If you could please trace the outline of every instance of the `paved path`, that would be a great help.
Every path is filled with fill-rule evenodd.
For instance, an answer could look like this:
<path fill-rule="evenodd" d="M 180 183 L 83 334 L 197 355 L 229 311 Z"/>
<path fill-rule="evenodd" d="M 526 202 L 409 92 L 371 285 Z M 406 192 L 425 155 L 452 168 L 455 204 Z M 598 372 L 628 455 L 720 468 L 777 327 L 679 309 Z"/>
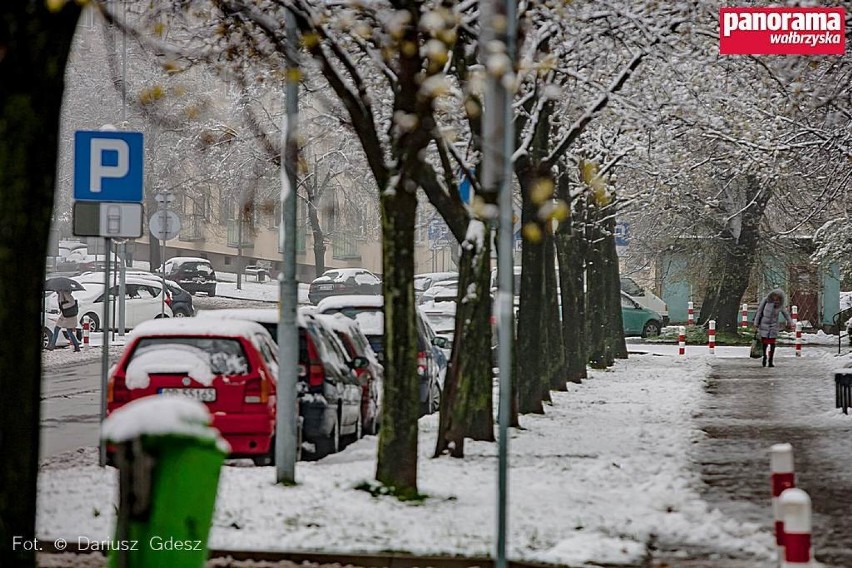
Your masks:
<path fill-rule="evenodd" d="M 849 519 L 852 496 L 852 415 L 844 416 L 834 408 L 833 370 L 839 365 L 832 358 L 809 356 L 795 359 L 791 348 L 779 348 L 776 368 L 761 368 L 760 361 L 743 358 L 719 358 L 714 362 L 712 375 L 707 385 L 708 400 L 697 423 L 708 435 L 699 445 L 696 458 L 706 486 L 705 497 L 710 504 L 741 520 L 759 523 L 771 532 L 772 520 L 769 486 L 769 448 L 776 443 L 788 442 L 793 444 L 797 486 L 809 492 L 813 503 L 813 547 L 816 559 L 829 566 L 852 567 L 852 524 Z"/>

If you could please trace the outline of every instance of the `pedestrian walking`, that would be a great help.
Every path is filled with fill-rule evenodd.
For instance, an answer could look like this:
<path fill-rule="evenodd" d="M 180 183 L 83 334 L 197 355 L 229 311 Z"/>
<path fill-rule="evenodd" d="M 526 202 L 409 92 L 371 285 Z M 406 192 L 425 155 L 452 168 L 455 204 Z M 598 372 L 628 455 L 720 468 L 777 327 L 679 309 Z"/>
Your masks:
<path fill-rule="evenodd" d="M 764 367 L 774 367 L 774 357 L 777 339 L 780 328 L 779 316 L 784 316 L 788 328 L 792 318 L 784 307 L 785 299 L 784 292 L 780 289 L 773 289 L 761 302 L 755 314 L 754 324 L 761 339 L 762 347 L 762 363 Z"/>
<path fill-rule="evenodd" d="M 56 322 L 50 341 L 47 347 L 48 350 L 54 350 L 60 332 L 63 328 L 67 331 L 67 335 L 74 348 L 75 353 L 80 351 L 80 346 L 76 336 L 76 328 L 78 324 L 78 305 L 76 300 L 70 290 L 61 290 L 57 292 L 60 315 Z"/>

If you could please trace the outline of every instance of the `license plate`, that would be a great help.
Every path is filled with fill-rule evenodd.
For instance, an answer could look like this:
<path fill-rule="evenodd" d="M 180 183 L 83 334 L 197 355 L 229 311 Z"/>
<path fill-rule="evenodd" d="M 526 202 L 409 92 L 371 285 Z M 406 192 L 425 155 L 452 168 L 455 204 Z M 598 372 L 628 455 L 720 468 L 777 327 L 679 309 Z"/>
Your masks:
<path fill-rule="evenodd" d="M 205 402 L 216 402 L 216 389 L 212 388 L 159 388 L 159 394 L 171 396 L 181 396 Z"/>
<path fill-rule="evenodd" d="M 329 284 L 325 285 L 320 285 L 317 287 L 321 290 L 331 290 L 333 289 L 333 285 L 332 284 Z"/>

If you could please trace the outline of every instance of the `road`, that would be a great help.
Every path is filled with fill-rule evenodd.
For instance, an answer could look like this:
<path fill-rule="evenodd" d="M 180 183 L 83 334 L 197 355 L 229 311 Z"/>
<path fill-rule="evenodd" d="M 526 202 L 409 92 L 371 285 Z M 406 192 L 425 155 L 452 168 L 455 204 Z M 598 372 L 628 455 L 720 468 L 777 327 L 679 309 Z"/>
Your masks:
<path fill-rule="evenodd" d="M 100 405 L 101 360 L 97 359 L 73 365 L 55 366 L 44 372 L 42 391 L 40 459 L 53 458 L 65 452 L 98 445 Z M 194 296 L 194 305 L 197 310 L 245 307 L 269 307 L 274 304 L 263 302 L 216 297 Z M 111 358 L 111 364 L 117 360 L 117 355 Z"/>
<path fill-rule="evenodd" d="M 769 449 L 773 444 L 787 442 L 793 444 L 797 486 L 808 492 L 813 502 L 813 547 L 815 558 L 828 566 L 852 567 L 852 531 L 849 526 L 848 513 L 852 498 L 852 470 L 849 466 L 852 449 L 852 416 L 843 416 L 834 407 L 833 370 L 839 366 L 831 357 L 792 357 L 792 349 L 781 347 L 774 368 L 761 368 L 760 361 L 743 358 L 719 358 L 714 362 L 712 375 L 705 388 L 709 396 L 697 423 L 708 436 L 699 443 L 697 463 L 705 483 L 704 497 L 712 505 L 740 520 L 758 523 L 771 532 L 772 521 L 769 478 Z"/>

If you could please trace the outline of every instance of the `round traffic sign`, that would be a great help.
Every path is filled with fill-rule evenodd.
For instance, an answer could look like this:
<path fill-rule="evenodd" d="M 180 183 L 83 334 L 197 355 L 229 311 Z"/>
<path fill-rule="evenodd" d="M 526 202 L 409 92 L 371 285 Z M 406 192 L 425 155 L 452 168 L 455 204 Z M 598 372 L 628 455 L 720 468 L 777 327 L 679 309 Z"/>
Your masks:
<path fill-rule="evenodd" d="M 175 212 L 167 210 L 162 210 L 152 214 L 149 220 L 149 229 L 151 234 L 159 240 L 165 241 L 178 237 L 181 227 L 180 217 Z"/>

